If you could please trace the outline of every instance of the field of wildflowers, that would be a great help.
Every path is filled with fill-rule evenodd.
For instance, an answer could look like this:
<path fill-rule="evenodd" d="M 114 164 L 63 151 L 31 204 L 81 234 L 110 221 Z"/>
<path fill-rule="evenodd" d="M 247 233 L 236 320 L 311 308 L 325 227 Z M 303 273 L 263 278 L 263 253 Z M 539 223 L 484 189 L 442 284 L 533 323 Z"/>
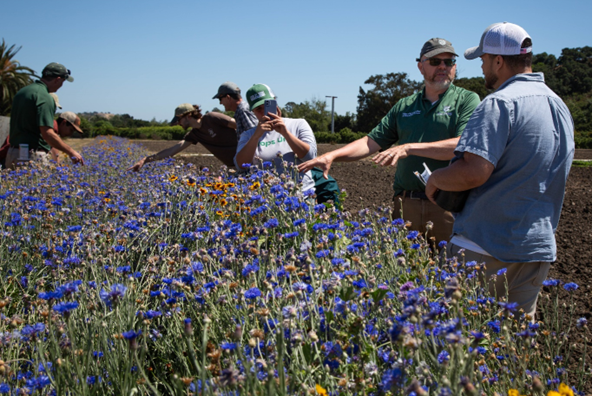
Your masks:
<path fill-rule="evenodd" d="M 82 152 L 87 166 L 62 166 L 44 170 L 32 164 L 0 173 L 1 236 L 0 245 L 0 394 L 115 395 L 141 394 L 166 395 L 209 394 L 412 395 L 579 395 L 591 380 L 591 356 L 581 356 L 569 367 L 575 342 L 590 343 L 587 319 L 573 317 L 572 304 L 560 304 L 557 292 L 541 299 L 543 316 L 533 323 L 512 304 L 488 295 L 479 282 L 481 264 L 432 254 L 422 235 L 411 230 L 387 208 L 348 213 L 328 205 L 318 205 L 289 178 L 274 174 L 271 168 L 239 174 L 229 169 L 199 169 L 170 160 L 147 165 L 140 174 L 126 174 L 124 168 L 144 153 L 127 140 L 102 137 Z M 546 287 L 574 291 L 579 285 L 548 278 Z M 560 324 L 569 315 L 569 329 Z"/>

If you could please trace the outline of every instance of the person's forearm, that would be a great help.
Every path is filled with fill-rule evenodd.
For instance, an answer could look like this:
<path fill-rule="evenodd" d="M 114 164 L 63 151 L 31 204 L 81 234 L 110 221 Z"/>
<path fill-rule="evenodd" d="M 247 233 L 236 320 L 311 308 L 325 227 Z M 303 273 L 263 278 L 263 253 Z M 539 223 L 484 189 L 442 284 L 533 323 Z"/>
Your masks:
<path fill-rule="evenodd" d="M 259 142 L 259 137 L 254 134 L 240 151 L 236 154 L 235 161 L 240 170 L 244 163 L 252 163 L 255 155 L 255 152 L 258 146 Z"/>
<path fill-rule="evenodd" d="M 157 161 L 166 158 L 171 157 L 180 152 L 189 146 L 192 143 L 187 141 L 183 140 L 176 144 L 157 153 L 146 157 L 145 160 L 146 163 Z"/>
<path fill-rule="evenodd" d="M 380 150 L 380 146 L 373 140 L 367 136 L 350 143 L 343 147 L 325 154 L 323 155 L 329 157 L 332 161 L 343 162 L 352 162 L 366 157 Z"/>
<path fill-rule="evenodd" d="M 310 149 L 310 145 L 307 143 L 299 139 L 295 136 L 289 132 L 283 137 L 287 140 L 286 141 L 290 147 L 297 157 L 301 159 L 305 157 L 308 153 Z"/>
<path fill-rule="evenodd" d="M 52 128 L 46 127 L 40 127 L 42 137 L 51 147 L 61 151 L 65 153 L 70 157 L 76 155 L 76 151 L 64 142 L 56 132 Z"/>
<path fill-rule="evenodd" d="M 492 173 L 494 166 L 480 157 L 466 153 L 466 155 L 447 167 L 435 170 L 430 177 L 429 180 L 437 189 L 447 191 L 465 191 L 480 186 L 486 182 Z"/>
<path fill-rule="evenodd" d="M 407 143 L 401 146 L 405 146 L 407 155 L 411 155 L 429 158 L 437 160 L 441 160 L 448 161 L 454 157 L 454 151 L 460 138 L 458 137 L 440 141 L 423 143 Z"/>

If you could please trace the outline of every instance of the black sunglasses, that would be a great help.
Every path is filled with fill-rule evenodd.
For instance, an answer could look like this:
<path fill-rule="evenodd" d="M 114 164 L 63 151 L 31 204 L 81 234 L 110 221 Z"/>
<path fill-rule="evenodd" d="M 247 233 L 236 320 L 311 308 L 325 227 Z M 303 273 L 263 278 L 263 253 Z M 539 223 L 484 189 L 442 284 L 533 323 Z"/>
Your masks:
<path fill-rule="evenodd" d="M 445 65 L 445 66 L 450 67 L 456 64 L 456 59 L 448 59 L 432 58 L 431 58 L 421 61 L 424 62 L 428 61 L 431 66 L 435 67 L 439 66 L 443 61 Z"/>

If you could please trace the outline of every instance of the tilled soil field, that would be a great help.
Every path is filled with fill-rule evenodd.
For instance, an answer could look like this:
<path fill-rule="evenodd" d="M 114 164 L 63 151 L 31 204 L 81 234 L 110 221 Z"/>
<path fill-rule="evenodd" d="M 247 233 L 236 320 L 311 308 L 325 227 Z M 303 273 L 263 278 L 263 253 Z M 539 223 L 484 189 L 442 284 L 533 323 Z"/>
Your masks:
<path fill-rule="evenodd" d="M 569 175 L 562 213 L 556 235 L 558 251 L 557 260 L 553 264 L 549 277 L 559 279 L 565 283 L 574 282 L 580 286 L 570 297 L 564 289 L 560 289 L 562 301 L 569 303 L 572 298 L 575 303 L 575 308 L 572 327 L 576 318 L 585 317 L 591 325 L 592 307 L 592 294 L 591 290 L 592 278 L 592 172 L 591 167 L 573 167 Z M 392 194 L 393 168 L 376 166 L 369 158 L 361 161 L 350 163 L 335 163 L 330 173 L 338 182 L 340 188 L 348 193 L 344 206 L 344 210 L 355 211 L 376 206 L 392 204 Z M 223 164 L 200 145 L 193 145 L 176 158 L 192 163 L 200 167 L 207 167 L 213 170 Z M 174 142 L 160 141 L 138 141 L 148 152 L 156 152 L 170 146 Z M 591 359 L 591 333 L 589 329 L 588 342 L 584 345 L 581 340 L 573 356 Z M 319 155 L 337 149 L 342 145 L 319 144 L 318 149 Z M 577 150 L 574 159 L 591 160 L 591 150 Z M 568 318 L 565 318 L 565 327 L 568 328 Z M 546 314 L 542 311 L 538 317 Z M 591 392 L 590 386 L 586 391 Z"/>

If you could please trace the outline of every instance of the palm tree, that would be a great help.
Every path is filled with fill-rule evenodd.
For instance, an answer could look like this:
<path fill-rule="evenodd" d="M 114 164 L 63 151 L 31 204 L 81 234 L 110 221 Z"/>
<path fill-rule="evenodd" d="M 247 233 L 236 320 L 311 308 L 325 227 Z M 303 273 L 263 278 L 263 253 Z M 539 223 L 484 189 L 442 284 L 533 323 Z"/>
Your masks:
<path fill-rule="evenodd" d="M 22 88 L 32 83 L 33 77 L 38 78 L 34 71 L 30 67 L 21 66 L 19 61 L 12 59 L 22 47 L 15 49 L 15 44 L 8 48 L 3 38 L 0 47 L 0 116 L 9 116 L 14 95 Z"/>

